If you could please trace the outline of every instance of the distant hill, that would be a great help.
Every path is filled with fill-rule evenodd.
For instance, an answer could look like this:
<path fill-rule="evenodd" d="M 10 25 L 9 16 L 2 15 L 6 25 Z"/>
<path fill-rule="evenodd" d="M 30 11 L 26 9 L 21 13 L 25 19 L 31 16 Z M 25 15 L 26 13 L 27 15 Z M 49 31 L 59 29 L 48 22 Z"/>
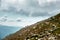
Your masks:
<path fill-rule="evenodd" d="M 0 25 L 0 40 L 6 36 L 10 34 L 14 33 L 20 29 L 20 27 L 18 27 L 8 26 Z"/>
<path fill-rule="evenodd" d="M 47 19 L 36 23 L 29 26 L 27 26 L 24 28 L 23 28 L 15 33 L 5 37 L 4 40 L 60 40 L 60 13 L 56 15 Z"/>

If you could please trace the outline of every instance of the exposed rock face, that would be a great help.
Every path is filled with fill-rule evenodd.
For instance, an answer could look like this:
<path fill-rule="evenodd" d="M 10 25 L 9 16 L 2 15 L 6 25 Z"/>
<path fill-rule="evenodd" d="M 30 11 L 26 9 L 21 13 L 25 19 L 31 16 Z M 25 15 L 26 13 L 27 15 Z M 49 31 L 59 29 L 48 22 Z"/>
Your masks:
<path fill-rule="evenodd" d="M 32 25 L 26 27 L 13 34 L 10 35 L 4 38 L 4 40 L 60 40 L 60 12 L 59 14 L 47 19 L 36 23 Z"/>

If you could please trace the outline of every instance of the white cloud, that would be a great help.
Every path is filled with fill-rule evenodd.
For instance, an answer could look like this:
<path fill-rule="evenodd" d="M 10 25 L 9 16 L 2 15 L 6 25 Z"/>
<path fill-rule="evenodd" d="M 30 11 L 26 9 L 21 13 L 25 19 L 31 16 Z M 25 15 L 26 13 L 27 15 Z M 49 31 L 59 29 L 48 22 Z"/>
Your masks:
<path fill-rule="evenodd" d="M 55 9 L 57 9 L 57 10 L 60 9 L 60 7 L 57 1 L 57 3 L 55 2 L 56 0 L 2 0 L 2 2 L 1 2 L 1 7 L 0 7 L 1 12 L 4 12 L 4 13 L 2 13 L 2 14 L 7 14 L 10 17 L 10 16 L 14 16 L 16 19 L 12 20 L 13 18 L 11 17 L 12 19 L 9 18 L 9 20 L 6 21 L 6 22 L 2 22 L 0 24 L 4 24 L 4 25 L 26 26 L 26 25 L 29 25 L 43 19 L 44 17 L 51 16 L 53 11 L 55 12 Z M 22 15 L 23 17 L 25 17 L 25 16 L 30 16 L 26 19 L 26 18 L 20 19 L 21 16 Z M 19 17 L 18 19 L 16 18 L 16 15 Z M 17 22 L 17 20 L 19 21 L 19 20 L 21 20 L 20 22 Z M 38 16 L 38 18 L 35 17 Z M 42 17 L 42 19 L 39 18 Z M 35 16 L 34 18 L 33 16 Z M 48 4 L 48 3 L 50 3 Z M 5 12 L 5 11 L 7 11 Z M 24 16 L 24 15 L 26 15 Z M 39 16 L 41 16 L 39 17 Z M 57 5 L 58 4 L 58 5 Z M 0 13 L 1 14 L 1 13 Z M 54 14 L 53 14 L 54 15 Z M 4 15 L 3 16 L 4 16 Z M 19 15 L 20 15 L 20 16 Z M 30 17 L 31 17 L 31 18 Z M 32 18 L 33 17 L 33 18 Z"/>
<path fill-rule="evenodd" d="M 43 18 L 45 17 L 34 17 L 36 18 L 32 17 L 28 17 L 26 18 L 20 18 L 14 19 L 8 18 L 7 21 L 0 21 L 0 25 L 12 26 L 17 27 L 23 27 L 33 24 L 37 22 L 48 18 L 48 17 Z M 19 22 L 18 22 L 17 19 L 23 20 Z M 4 20 L 4 19 L 3 18 L 3 20 Z"/>
<path fill-rule="evenodd" d="M 38 0 L 39 5 L 44 5 L 45 3 L 56 2 L 56 0 Z"/>

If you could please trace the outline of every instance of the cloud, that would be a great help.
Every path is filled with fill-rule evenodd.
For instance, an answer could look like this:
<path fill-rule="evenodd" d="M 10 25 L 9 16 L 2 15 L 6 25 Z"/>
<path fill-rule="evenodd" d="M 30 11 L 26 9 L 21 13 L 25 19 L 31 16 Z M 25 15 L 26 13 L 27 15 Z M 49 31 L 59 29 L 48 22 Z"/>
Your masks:
<path fill-rule="evenodd" d="M 1 0 L 1 5 L 0 10 L 4 11 L 5 12 L 11 12 L 16 13 L 20 15 L 29 16 L 47 16 L 51 15 L 49 16 L 53 15 L 48 13 L 52 13 L 50 12 L 55 11 L 57 8 L 57 10 L 60 9 L 60 4 L 59 6 L 60 1 L 57 0 L 57 3 L 56 0 L 46 0 L 48 1 L 42 0 Z"/>
<path fill-rule="evenodd" d="M 57 1 L 55 0 L 51 1 L 53 0 L 44 1 L 46 0 L 1 0 L 0 5 L 1 3 L 0 10 L 0 14 L 1 18 L 2 16 L 4 17 L 0 19 L 0 24 L 3 25 L 1 24 L 6 25 L 12 26 L 10 25 L 15 26 L 25 26 L 33 24 L 41 20 L 46 19 L 49 17 L 54 15 L 58 13 L 56 12 L 59 12 L 60 10 L 60 1 L 58 0 Z M 8 17 L 8 19 L 6 19 L 6 17 L 7 15 Z M 4 16 L 5 14 L 6 16 Z M 58 10 L 59 11 L 57 11 L 57 10 Z"/>

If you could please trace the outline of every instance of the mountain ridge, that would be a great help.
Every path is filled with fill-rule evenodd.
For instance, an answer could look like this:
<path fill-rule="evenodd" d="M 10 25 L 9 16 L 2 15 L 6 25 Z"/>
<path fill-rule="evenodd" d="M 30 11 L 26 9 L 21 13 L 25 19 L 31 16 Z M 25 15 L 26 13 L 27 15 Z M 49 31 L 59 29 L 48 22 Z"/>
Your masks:
<path fill-rule="evenodd" d="M 0 40 L 1 40 L 6 36 L 10 34 L 14 33 L 20 29 L 20 27 L 16 27 L 10 26 L 0 25 Z"/>
<path fill-rule="evenodd" d="M 24 28 L 23 28 L 15 33 L 5 37 L 4 40 L 60 40 L 60 13 L 47 19 L 42 21 L 40 21 L 32 25 L 28 26 L 27 26 Z"/>

